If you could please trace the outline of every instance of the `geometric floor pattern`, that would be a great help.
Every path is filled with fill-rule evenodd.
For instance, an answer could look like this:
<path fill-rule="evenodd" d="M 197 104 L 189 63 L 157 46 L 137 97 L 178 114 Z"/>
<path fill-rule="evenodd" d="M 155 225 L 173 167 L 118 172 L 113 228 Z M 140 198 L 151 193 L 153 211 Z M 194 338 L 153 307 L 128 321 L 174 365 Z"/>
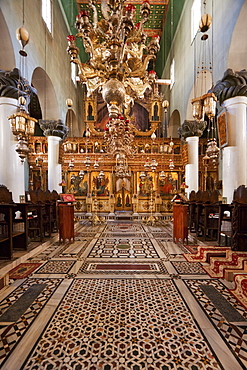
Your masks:
<path fill-rule="evenodd" d="M 0 304 L 0 312 L 1 314 L 11 307 L 23 294 L 29 287 L 35 284 L 45 284 L 46 288 L 42 290 L 41 294 L 33 302 L 22 316 L 14 323 L 10 322 L 1 322 L 0 325 L 0 367 L 2 362 L 15 346 L 25 333 L 29 327 L 33 322 L 61 281 L 61 279 L 28 279 L 10 294 L 7 298 L 2 300 Z"/>
<path fill-rule="evenodd" d="M 172 281 L 168 280 L 108 279 L 75 279 L 54 316 L 33 351 L 24 369 L 34 369 L 38 364 L 42 369 L 61 368 L 65 363 L 67 369 L 74 369 L 76 364 L 80 364 L 80 369 L 117 369 L 120 365 L 122 369 L 168 369 L 172 368 L 193 369 L 209 368 L 214 369 L 221 369 L 212 352 L 195 323 L 183 300 Z"/>
<path fill-rule="evenodd" d="M 117 257 L 132 258 L 157 258 L 158 256 L 156 252 L 150 239 L 148 238 L 136 239 L 138 238 L 126 238 L 124 235 L 119 238 L 109 239 L 104 239 L 102 238 L 98 239 L 88 257 L 91 258 L 93 257 L 98 258 L 100 257 L 105 258 L 113 258 Z"/>
<path fill-rule="evenodd" d="M 25 263 L 42 263 L 40 267 L 23 279 L 17 279 L 4 290 L 0 291 L 0 319 L 12 317 L 15 322 L 0 322 L 0 368 L 4 370 L 34 369 L 39 370 L 120 370 L 131 369 L 136 370 L 201 369 L 214 370 L 219 369 L 239 370 L 247 368 L 247 347 L 246 343 L 247 331 L 247 315 L 245 309 L 230 293 L 227 287 L 221 282 L 208 276 L 199 263 L 189 263 L 183 255 L 197 244 L 197 240 L 190 235 L 188 247 L 172 242 L 172 222 L 165 221 L 163 225 L 148 226 L 138 221 L 108 221 L 104 224 L 93 226 L 85 220 L 76 223 L 74 243 L 59 243 L 57 234 L 36 253 L 32 253 Z M 244 321 L 233 322 L 229 319 L 230 313 L 224 316 L 221 309 L 216 306 L 205 288 L 208 283 L 211 290 L 218 293 Z M 18 312 L 14 312 L 36 284 L 42 290 L 28 300 Z"/>
<path fill-rule="evenodd" d="M 68 273 L 72 266 L 74 265 L 75 261 L 67 260 L 51 260 L 46 263 L 34 273 L 39 274 L 64 274 Z"/>
<path fill-rule="evenodd" d="M 205 271 L 203 269 L 201 264 L 199 263 L 190 263 L 186 261 L 171 261 L 172 264 L 175 268 L 179 274 L 194 274 L 205 275 Z"/>
<path fill-rule="evenodd" d="M 102 264 L 102 260 L 99 260 L 98 262 L 87 260 L 81 267 L 77 273 L 86 273 L 105 274 L 109 274 L 109 273 L 118 275 L 123 273 L 128 274 L 133 274 L 133 269 L 136 274 L 141 274 L 145 271 L 146 274 L 153 274 L 154 272 L 157 274 L 168 274 L 167 270 L 163 263 L 159 261 L 154 263 L 144 264 L 146 263 L 135 263 L 132 265 L 128 263 L 120 262 L 122 263 L 116 262 L 109 262 Z"/>
<path fill-rule="evenodd" d="M 199 302 L 202 307 L 207 314 L 210 319 L 215 326 L 228 343 L 232 351 L 237 355 L 242 364 L 246 366 L 247 362 L 247 312 L 243 306 L 239 305 L 236 299 L 229 291 L 224 285 L 217 280 L 187 280 L 186 283 Z M 204 293 L 202 289 L 200 288 L 202 284 L 212 285 L 231 305 L 235 309 L 242 315 L 244 321 L 236 322 L 228 321 L 217 308 Z"/>

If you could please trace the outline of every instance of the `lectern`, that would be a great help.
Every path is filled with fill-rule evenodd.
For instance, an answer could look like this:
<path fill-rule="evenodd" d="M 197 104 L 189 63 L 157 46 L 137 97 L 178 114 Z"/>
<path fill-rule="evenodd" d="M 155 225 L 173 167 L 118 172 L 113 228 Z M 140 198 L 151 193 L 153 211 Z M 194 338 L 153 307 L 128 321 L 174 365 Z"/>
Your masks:
<path fill-rule="evenodd" d="M 178 242 L 181 240 L 182 242 L 187 241 L 188 244 L 188 205 L 182 204 L 174 204 L 173 207 L 173 241 Z"/>
<path fill-rule="evenodd" d="M 63 201 L 58 201 L 58 211 L 59 233 L 59 242 L 69 240 L 69 242 L 74 242 L 74 207 L 73 203 L 70 203 L 74 200 L 64 196 L 66 195 L 64 193 L 62 197 Z M 73 195 L 68 195 L 71 197 L 75 198 L 74 197 Z"/>

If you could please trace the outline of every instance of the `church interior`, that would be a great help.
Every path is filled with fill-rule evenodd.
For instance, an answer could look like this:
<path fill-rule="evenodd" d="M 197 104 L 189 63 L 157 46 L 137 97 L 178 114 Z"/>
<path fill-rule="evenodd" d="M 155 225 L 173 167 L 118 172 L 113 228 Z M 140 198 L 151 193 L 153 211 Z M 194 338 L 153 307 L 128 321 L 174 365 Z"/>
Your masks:
<path fill-rule="evenodd" d="M 0 0 L 1 47 L 0 52 L 0 360 L 0 368 L 6 370 L 133 370 L 206 369 L 236 370 L 247 369 L 247 74 L 246 65 L 247 45 L 246 32 L 247 0 L 130 0 Z"/>

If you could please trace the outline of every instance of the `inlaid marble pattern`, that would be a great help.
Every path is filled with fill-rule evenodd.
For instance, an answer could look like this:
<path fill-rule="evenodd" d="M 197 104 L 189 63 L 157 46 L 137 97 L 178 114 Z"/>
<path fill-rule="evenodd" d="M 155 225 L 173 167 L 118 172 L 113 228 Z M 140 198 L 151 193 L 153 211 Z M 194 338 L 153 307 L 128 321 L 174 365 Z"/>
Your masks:
<path fill-rule="evenodd" d="M 88 257 L 91 258 L 95 257 L 96 258 L 112 258 L 116 257 L 123 258 L 157 258 L 158 256 L 154 247 L 152 243 L 149 238 L 135 239 L 124 238 L 118 239 L 107 239 L 99 238 L 93 247 Z"/>
<path fill-rule="evenodd" d="M 62 279 L 28 279 L 21 285 L 17 288 L 0 303 L 0 315 L 7 311 L 25 292 L 31 286 L 37 284 L 45 284 L 46 287 L 33 302 L 21 317 L 20 319 L 13 323 L 4 323 L 0 322 L 0 367 L 3 362 L 17 343 L 20 340 L 32 323 L 60 283 Z"/>
<path fill-rule="evenodd" d="M 45 261 L 51 258 L 55 255 L 60 253 L 63 249 L 67 248 L 67 244 L 65 245 L 60 245 L 60 243 L 58 242 L 53 242 L 46 248 L 39 253 L 34 257 L 29 259 L 30 261 L 34 262 L 34 260 L 37 261 Z"/>
<path fill-rule="evenodd" d="M 239 304 L 237 300 L 221 282 L 217 280 L 185 280 L 187 285 L 198 301 L 201 306 L 215 326 L 227 343 L 228 343 L 229 347 L 241 361 L 244 369 L 247 369 L 247 312 L 243 306 Z M 203 284 L 207 284 L 212 286 L 218 290 L 221 294 L 243 317 L 246 321 L 244 322 L 228 322 L 226 319 L 210 300 L 200 287 Z"/>
<path fill-rule="evenodd" d="M 150 270 L 145 269 L 145 270 L 138 271 L 137 269 L 129 271 L 128 270 L 121 267 L 124 263 L 124 262 L 119 263 L 115 262 L 103 262 L 106 265 L 117 267 L 118 265 L 119 267 L 118 271 L 108 268 L 104 270 L 98 268 L 102 263 L 102 260 L 101 260 L 97 262 L 93 261 L 95 262 L 86 261 L 81 267 L 78 272 L 80 273 L 84 273 L 107 274 L 113 274 L 118 275 L 123 273 L 124 271 L 124 274 L 143 274 L 145 271 L 145 274 L 168 274 L 168 272 L 166 268 L 162 262 L 161 261 L 153 263 L 149 263 L 148 265 L 150 266 Z M 133 263 L 133 267 L 138 266 L 137 262 Z M 140 262 L 140 264 L 144 264 L 142 263 Z"/>
<path fill-rule="evenodd" d="M 207 369 L 216 370 L 221 368 L 184 302 L 171 280 L 143 279 L 75 279 L 73 283 L 25 365 L 22 369 L 41 369 L 46 370 L 54 368 L 59 369 L 105 369 L 112 370 L 119 369 L 123 370 L 160 369 Z"/>
<path fill-rule="evenodd" d="M 41 294 L 36 302 L 30 305 L 25 313 L 17 323 L 0 323 L 3 343 L 0 352 L 3 362 L 3 370 L 51 370 L 77 370 L 81 369 L 100 370 L 131 370 L 205 369 L 209 370 L 224 369 L 226 364 L 230 364 L 227 370 L 238 370 L 246 367 L 246 322 L 228 322 L 218 311 L 199 286 L 205 282 L 214 282 L 201 273 L 201 265 L 187 262 L 184 257 L 185 245 L 172 243 L 172 225 L 152 227 L 136 222 L 112 222 L 92 228 L 88 223 L 76 227 L 77 234 L 75 243 L 60 244 L 51 240 L 52 244 L 26 261 L 43 263 L 40 269 L 28 277 L 24 283 L 25 289 L 15 290 L 6 298 L 2 298 L 4 312 L 24 294 L 28 295 L 29 284 L 48 284 L 49 293 Z M 220 291 L 239 312 L 244 312 L 239 303 L 232 297 L 227 289 L 219 283 Z M 194 304 L 193 294 L 201 305 L 201 309 Z M 240 359 L 241 365 L 232 354 L 233 350 Z M 196 324 L 201 321 L 203 316 L 201 330 Z M 203 315 L 204 310 L 213 324 Z M 207 340 L 214 346 L 214 354 Z M 23 284 L 16 279 L 15 284 Z M 170 239 L 163 236 L 170 234 Z M 229 354 L 225 357 L 229 347 Z"/>
<path fill-rule="evenodd" d="M 124 236 L 126 238 L 146 238 L 147 236 L 147 234 L 145 233 L 135 232 L 137 233 L 129 233 L 127 232 L 121 233 L 117 231 L 118 232 L 105 232 L 100 235 L 101 238 L 118 238 L 116 237 L 122 238 Z"/>
<path fill-rule="evenodd" d="M 55 257 L 64 258 L 80 258 L 88 246 L 92 239 L 90 238 L 86 239 L 82 238 L 78 240 L 77 240 L 73 243 L 66 246 L 66 248 L 62 248 L 64 249 L 53 256 Z"/>
<path fill-rule="evenodd" d="M 97 233 L 95 232 L 79 231 L 81 232 L 78 232 L 76 233 L 75 238 L 82 238 L 80 237 L 87 238 L 91 238 L 95 237 Z"/>
<path fill-rule="evenodd" d="M 94 233 L 95 234 L 101 232 L 103 232 L 106 227 L 106 225 L 97 225 L 93 226 L 88 220 L 83 220 L 85 221 L 80 221 L 80 226 L 77 230 L 78 234 L 80 232 Z"/>
<path fill-rule="evenodd" d="M 123 232 L 121 233 L 129 232 L 133 233 L 134 232 L 142 232 L 144 231 L 142 226 L 141 224 L 133 223 L 115 223 L 111 224 L 108 224 L 105 230 L 107 232 Z"/>
<path fill-rule="evenodd" d="M 171 235 L 170 233 L 166 232 L 155 232 L 157 233 L 153 233 L 152 236 L 153 238 L 160 239 L 167 239 L 172 240 Z"/>
<path fill-rule="evenodd" d="M 186 261 L 171 261 L 172 264 L 175 268 L 179 274 L 192 274 L 207 275 L 203 269 L 200 263 L 190 263 Z"/>
<path fill-rule="evenodd" d="M 39 269 L 34 273 L 39 274 L 67 274 L 73 265 L 74 265 L 75 261 L 71 260 L 51 260 L 46 263 Z"/>
<path fill-rule="evenodd" d="M 166 248 L 164 246 L 165 242 L 164 244 L 163 239 L 162 241 L 158 239 L 157 238 L 157 243 L 159 247 L 165 255 L 168 260 L 170 259 L 170 255 Z"/>

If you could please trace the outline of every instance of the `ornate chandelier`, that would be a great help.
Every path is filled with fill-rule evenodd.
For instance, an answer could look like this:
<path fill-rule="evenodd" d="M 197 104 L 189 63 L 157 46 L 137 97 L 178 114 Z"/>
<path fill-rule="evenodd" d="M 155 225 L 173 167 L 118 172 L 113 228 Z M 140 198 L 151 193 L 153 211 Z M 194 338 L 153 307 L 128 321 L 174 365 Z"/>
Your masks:
<path fill-rule="evenodd" d="M 125 5 L 123 0 L 109 0 L 101 3 L 101 9 L 102 17 L 99 21 L 99 16 L 95 0 L 89 0 L 89 6 L 92 10 L 92 23 L 90 20 L 90 13 L 86 10 L 82 10 L 76 18 L 75 25 L 78 31 L 76 37 L 70 34 L 67 38 L 68 42 L 68 46 L 67 50 L 71 58 L 71 62 L 76 63 L 79 69 L 79 77 L 81 82 L 87 86 L 87 95 L 89 96 L 97 90 L 101 91 L 103 98 L 107 104 L 110 118 L 116 118 L 118 114 L 121 114 L 121 108 L 123 104 L 127 105 L 137 98 L 144 98 L 144 94 L 148 89 L 152 91 L 152 85 L 155 81 L 150 79 L 147 71 L 150 60 L 156 60 L 156 55 L 160 48 L 159 42 L 160 36 L 153 36 L 147 45 L 145 44 L 146 40 L 146 36 L 144 30 L 144 23 L 149 20 L 150 10 L 150 5 L 148 1 L 144 0 L 140 8 L 140 22 L 135 23 L 136 9 L 132 4 Z M 76 38 L 81 38 L 86 52 L 88 53 L 89 59 L 86 63 L 82 63 L 78 58 L 79 49 L 76 45 Z"/>
<path fill-rule="evenodd" d="M 117 118 L 110 118 L 106 126 L 106 130 L 104 135 L 104 139 L 106 147 L 108 152 L 114 156 L 115 156 L 119 153 L 123 153 L 126 155 L 131 155 L 136 152 L 136 148 L 133 147 L 134 132 L 130 126 L 129 121 L 119 114 Z"/>
<path fill-rule="evenodd" d="M 23 164 L 24 160 L 29 152 L 28 141 L 29 136 L 34 134 L 36 119 L 31 117 L 30 117 L 29 113 L 26 109 L 26 100 L 22 95 L 18 100 L 19 105 L 16 112 L 7 118 L 10 120 L 12 132 L 16 137 L 18 141 L 16 145 L 16 150 Z"/>
<path fill-rule="evenodd" d="M 115 173 L 116 177 L 124 178 L 132 176 L 131 175 L 131 174 L 128 167 L 127 159 L 124 153 L 118 153 L 116 156 L 116 160 Z"/>

